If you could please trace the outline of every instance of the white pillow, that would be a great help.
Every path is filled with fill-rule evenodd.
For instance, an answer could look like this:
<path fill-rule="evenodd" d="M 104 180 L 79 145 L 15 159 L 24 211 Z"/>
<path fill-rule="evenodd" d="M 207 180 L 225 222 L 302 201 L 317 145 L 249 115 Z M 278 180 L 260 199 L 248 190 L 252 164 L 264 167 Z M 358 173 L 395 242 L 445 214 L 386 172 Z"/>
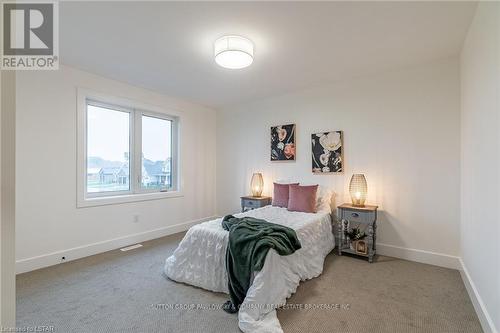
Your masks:
<path fill-rule="evenodd" d="M 316 210 L 317 212 L 322 211 L 326 211 L 331 212 L 331 201 L 333 193 L 334 192 L 330 189 L 320 185 L 318 189 L 316 200 Z"/>

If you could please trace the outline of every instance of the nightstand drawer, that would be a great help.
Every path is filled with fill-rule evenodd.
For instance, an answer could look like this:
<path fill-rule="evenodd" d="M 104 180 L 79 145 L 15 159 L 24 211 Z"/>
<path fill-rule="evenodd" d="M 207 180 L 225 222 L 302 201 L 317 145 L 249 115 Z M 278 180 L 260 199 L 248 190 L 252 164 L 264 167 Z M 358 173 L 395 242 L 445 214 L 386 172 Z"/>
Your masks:
<path fill-rule="evenodd" d="M 243 205 L 243 206 L 251 208 L 256 208 L 260 207 L 260 202 L 255 200 L 248 200 L 244 199 L 242 203 Z"/>
<path fill-rule="evenodd" d="M 375 215 L 373 212 L 369 212 L 352 210 L 344 210 L 342 213 L 342 219 L 345 219 L 351 222 L 366 223 L 370 223 L 374 221 L 375 219 Z"/>

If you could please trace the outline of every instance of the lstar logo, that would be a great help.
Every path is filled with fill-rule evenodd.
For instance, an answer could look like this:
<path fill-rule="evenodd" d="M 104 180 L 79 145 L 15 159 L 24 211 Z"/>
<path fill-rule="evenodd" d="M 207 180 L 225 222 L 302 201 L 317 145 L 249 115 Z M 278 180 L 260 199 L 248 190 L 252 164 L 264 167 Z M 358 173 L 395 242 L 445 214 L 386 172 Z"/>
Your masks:
<path fill-rule="evenodd" d="M 53 2 L 46 2 L 28 3 L 19 2 L 15 3 L 2 3 L 2 36 L 3 38 L 2 49 L 1 69 L 39 70 L 42 69 L 58 69 L 58 18 L 57 3 Z"/>

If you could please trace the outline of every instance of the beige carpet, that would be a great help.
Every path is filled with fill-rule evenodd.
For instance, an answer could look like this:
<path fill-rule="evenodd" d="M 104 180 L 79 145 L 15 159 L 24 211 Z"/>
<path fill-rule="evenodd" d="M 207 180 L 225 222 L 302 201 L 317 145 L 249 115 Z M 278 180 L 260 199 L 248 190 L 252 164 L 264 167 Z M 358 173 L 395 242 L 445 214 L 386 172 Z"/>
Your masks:
<path fill-rule="evenodd" d="M 144 243 L 143 248 L 127 252 L 113 251 L 37 271 L 19 275 L 17 279 L 17 326 L 53 325 L 56 332 L 83 332 L 87 333 L 108 332 L 239 332 L 236 315 L 227 314 L 221 310 L 209 308 L 223 303 L 228 297 L 223 294 L 218 294 L 170 281 L 161 274 L 165 258 L 172 253 L 183 234 L 178 234 Z M 431 333 L 440 332 L 482 332 L 477 318 L 458 271 L 386 257 L 379 257 L 373 265 L 355 258 L 330 254 L 327 258 L 323 275 L 318 278 L 302 283 L 288 302 L 293 309 L 282 309 L 278 313 L 284 332 L 427 332 Z M 175 307 L 190 307 L 192 303 L 195 309 L 180 309 Z M 313 311 L 305 307 L 317 307 Z"/>

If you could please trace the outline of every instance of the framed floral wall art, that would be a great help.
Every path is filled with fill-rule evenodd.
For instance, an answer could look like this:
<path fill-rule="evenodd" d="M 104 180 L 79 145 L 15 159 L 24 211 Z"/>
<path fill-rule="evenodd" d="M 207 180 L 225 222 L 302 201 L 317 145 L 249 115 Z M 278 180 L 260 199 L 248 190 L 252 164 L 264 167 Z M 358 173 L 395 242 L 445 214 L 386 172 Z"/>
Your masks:
<path fill-rule="evenodd" d="M 343 172 L 343 142 L 342 131 L 333 131 L 329 132 L 317 133 L 312 134 L 312 171 L 314 174 L 331 173 L 339 173 Z"/>
<path fill-rule="evenodd" d="M 290 124 L 286 125 L 276 126 L 271 127 L 271 161 L 294 161 L 296 153 L 295 136 L 295 124 Z"/>

